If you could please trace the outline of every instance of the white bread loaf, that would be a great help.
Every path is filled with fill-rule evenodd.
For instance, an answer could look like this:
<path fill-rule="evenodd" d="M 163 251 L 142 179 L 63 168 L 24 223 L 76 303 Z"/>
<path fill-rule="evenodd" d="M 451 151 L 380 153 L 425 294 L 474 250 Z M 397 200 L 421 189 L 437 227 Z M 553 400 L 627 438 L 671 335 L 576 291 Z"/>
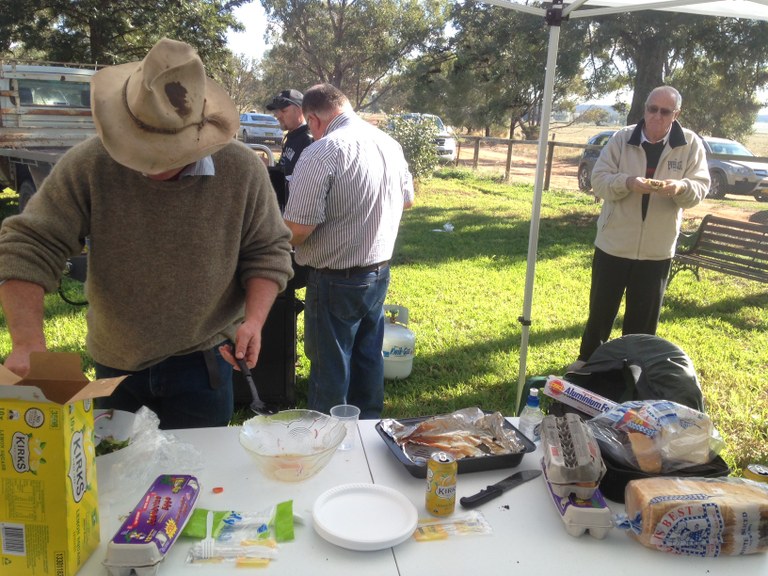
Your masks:
<path fill-rule="evenodd" d="M 706 479 L 702 478 L 659 477 L 630 481 L 625 490 L 626 515 L 635 529 L 632 533 L 644 546 L 678 554 L 701 556 L 744 555 L 768 550 L 768 487 L 751 481 L 732 478 Z"/>

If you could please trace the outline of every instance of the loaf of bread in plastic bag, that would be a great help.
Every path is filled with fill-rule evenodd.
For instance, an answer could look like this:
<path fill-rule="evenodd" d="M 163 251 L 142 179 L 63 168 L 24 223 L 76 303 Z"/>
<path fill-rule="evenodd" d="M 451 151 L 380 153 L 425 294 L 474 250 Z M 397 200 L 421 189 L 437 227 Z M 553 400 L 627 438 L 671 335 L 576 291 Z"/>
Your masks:
<path fill-rule="evenodd" d="M 768 551 L 768 485 L 735 478 L 703 478 L 658 477 L 630 481 L 625 489 L 626 525 L 637 540 L 647 547 L 678 554 L 700 556 L 743 555 Z"/>

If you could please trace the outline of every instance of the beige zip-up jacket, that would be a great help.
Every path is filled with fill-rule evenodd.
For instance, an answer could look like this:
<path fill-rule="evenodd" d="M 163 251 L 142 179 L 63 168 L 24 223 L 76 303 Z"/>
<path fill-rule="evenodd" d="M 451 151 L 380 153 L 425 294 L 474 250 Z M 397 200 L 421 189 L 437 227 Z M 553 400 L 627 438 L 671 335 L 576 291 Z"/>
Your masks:
<path fill-rule="evenodd" d="M 699 137 L 692 131 L 683 128 L 677 121 L 673 122 L 667 142 L 660 157 L 654 176 L 658 180 L 672 179 L 686 181 L 686 190 L 677 196 L 667 197 L 651 194 L 646 217 L 642 218 L 642 195 L 630 192 L 625 183 L 629 177 L 646 177 L 646 154 L 641 145 L 643 120 L 639 124 L 619 130 L 604 147 L 594 167 L 591 178 L 594 194 L 604 201 L 598 220 L 595 247 L 613 256 L 639 260 L 662 260 L 672 258 L 682 222 L 683 209 L 695 206 L 703 200 L 709 190 L 710 180 L 705 150 Z"/>

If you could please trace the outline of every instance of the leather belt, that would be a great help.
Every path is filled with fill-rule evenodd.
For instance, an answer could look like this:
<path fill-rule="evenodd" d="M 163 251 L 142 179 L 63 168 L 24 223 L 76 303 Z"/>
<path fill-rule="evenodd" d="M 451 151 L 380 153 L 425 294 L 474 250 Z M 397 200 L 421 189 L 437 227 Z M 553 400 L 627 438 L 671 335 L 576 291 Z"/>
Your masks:
<path fill-rule="evenodd" d="M 338 269 L 324 268 L 316 269 L 318 272 L 323 274 L 348 278 L 355 276 L 367 274 L 373 272 L 377 272 L 386 268 L 389 264 L 389 260 L 366 266 L 354 267 L 343 269 Z"/>

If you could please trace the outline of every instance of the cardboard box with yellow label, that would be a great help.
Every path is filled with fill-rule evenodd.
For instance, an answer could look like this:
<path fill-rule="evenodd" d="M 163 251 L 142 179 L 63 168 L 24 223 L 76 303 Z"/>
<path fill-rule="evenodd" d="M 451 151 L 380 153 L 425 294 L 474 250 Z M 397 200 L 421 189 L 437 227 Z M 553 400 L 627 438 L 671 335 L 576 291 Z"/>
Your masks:
<path fill-rule="evenodd" d="M 78 354 L 38 352 L 30 356 L 30 373 L 23 379 L 0 365 L 0 563 L 2 576 L 72 576 L 98 546 L 100 541 L 93 428 L 93 398 L 110 395 L 123 378 L 106 379 L 89 382 L 82 372 Z"/>

